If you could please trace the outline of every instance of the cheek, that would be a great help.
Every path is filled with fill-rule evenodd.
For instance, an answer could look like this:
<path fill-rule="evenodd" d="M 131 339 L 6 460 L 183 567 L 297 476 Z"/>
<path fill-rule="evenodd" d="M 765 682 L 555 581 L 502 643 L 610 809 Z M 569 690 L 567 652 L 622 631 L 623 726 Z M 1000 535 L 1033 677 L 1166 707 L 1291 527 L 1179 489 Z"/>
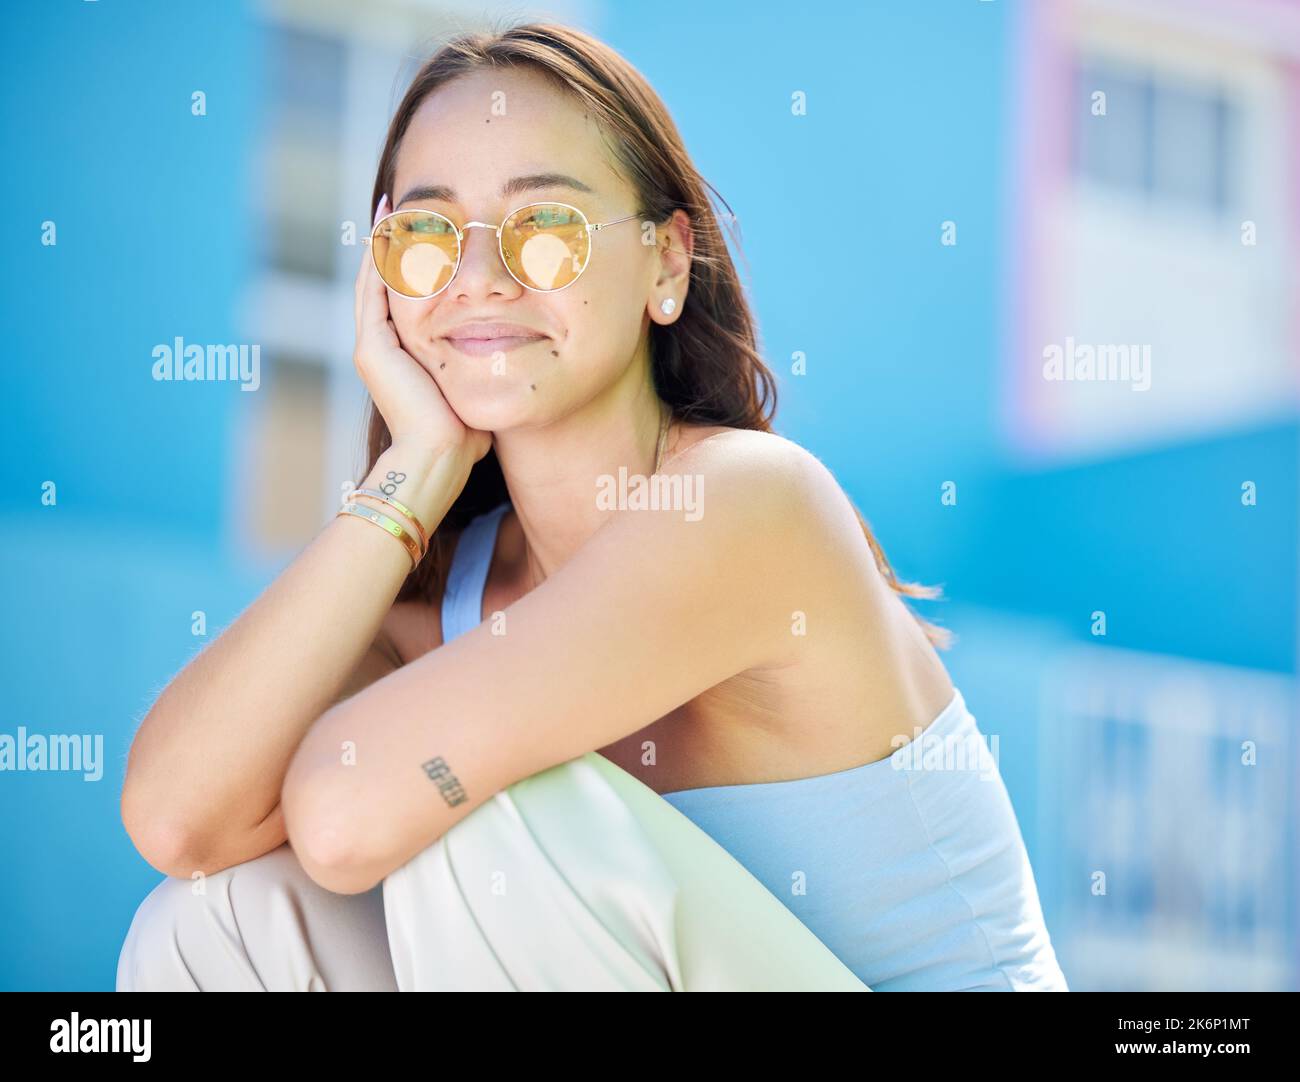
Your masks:
<path fill-rule="evenodd" d="M 589 388 L 599 385 L 623 369 L 635 351 L 640 328 L 624 290 L 595 290 L 573 300 L 556 318 L 563 337 L 552 347 L 558 355 L 551 359 L 567 379 Z"/>
<path fill-rule="evenodd" d="M 603 365 L 623 363 L 629 358 L 641 335 L 645 305 L 645 289 L 640 276 L 640 267 L 629 260 L 617 265 L 611 260 L 602 276 L 600 264 L 590 267 L 574 288 L 585 285 L 583 292 L 568 303 L 562 317 L 569 334 L 567 344 L 582 351 L 589 360 Z"/>
<path fill-rule="evenodd" d="M 431 346 L 428 329 L 433 325 L 431 317 L 437 305 L 438 300 L 411 300 L 389 292 L 389 314 L 398 334 L 403 349 L 420 360 L 427 360 Z"/>
<path fill-rule="evenodd" d="M 605 364 L 621 369 L 632 358 L 645 331 L 645 294 L 628 281 L 612 285 L 599 299 L 592 298 L 589 307 L 596 309 L 591 318 L 591 325 L 600 342 L 600 351 Z"/>

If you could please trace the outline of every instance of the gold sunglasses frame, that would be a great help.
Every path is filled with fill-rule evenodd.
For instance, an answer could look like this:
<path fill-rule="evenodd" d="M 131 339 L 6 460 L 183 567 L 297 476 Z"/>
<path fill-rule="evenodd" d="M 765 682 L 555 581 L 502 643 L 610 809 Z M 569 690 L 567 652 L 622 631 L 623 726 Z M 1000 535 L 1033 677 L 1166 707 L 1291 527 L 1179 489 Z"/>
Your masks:
<path fill-rule="evenodd" d="M 498 243 L 498 254 L 508 273 L 519 284 L 530 291 L 546 293 L 559 292 L 574 284 L 589 266 L 595 245 L 590 242 L 590 234 L 613 225 L 640 218 L 640 213 L 601 223 L 591 223 L 581 209 L 570 204 L 556 201 L 537 201 L 511 209 L 499 225 L 471 220 L 460 228 L 445 214 L 421 208 L 392 211 L 381 218 L 373 225 L 371 234 L 360 239 L 362 243 L 370 247 L 373 266 L 387 287 L 393 289 L 384 278 L 379 267 L 372 239 L 382 222 L 400 214 L 422 213 L 439 217 L 450 225 L 457 240 L 457 252 L 455 266 L 446 283 L 433 293 L 413 297 L 395 289 L 399 296 L 415 300 L 431 299 L 447 289 L 455 278 L 462 263 L 466 231 L 471 228 L 486 228 L 494 230 Z M 583 266 L 566 285 L 550 289 L 539 289 L 521 281 L 511 268 L 505 256 L 502 240 L 502 229 L 505 222 L 521 211 L 540 206 L 558 206 L 574 212 L 580 217 L 587 231 L 589 243 Z"/>

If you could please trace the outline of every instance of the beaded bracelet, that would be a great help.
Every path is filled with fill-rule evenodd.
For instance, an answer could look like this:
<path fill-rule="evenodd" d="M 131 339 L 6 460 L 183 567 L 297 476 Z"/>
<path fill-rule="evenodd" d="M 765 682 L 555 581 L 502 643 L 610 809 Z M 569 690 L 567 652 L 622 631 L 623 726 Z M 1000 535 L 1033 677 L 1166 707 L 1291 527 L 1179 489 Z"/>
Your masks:
<path fill-rule="evenodd" d="M 398 539 L 406 549 L 412 561 L 411 571 L 414 571 L 424 554 L 417 542 L 400 524 L 391 518 L 367 506 L 353 502 L 338 510 L 336 516 L 346 514 L 353 515 L 375 524 Z"/>

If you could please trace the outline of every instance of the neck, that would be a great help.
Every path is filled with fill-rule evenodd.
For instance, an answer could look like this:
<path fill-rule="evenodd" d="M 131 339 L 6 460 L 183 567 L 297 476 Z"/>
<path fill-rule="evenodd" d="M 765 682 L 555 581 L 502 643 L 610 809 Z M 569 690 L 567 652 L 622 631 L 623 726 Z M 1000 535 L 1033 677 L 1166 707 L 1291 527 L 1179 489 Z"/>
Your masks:
<path fill-rule="evenodd" d="M 626 378 L 579 409 L 545 426 L 511 430 L 494 436 L 493 443 L 524 538 L 524 579 L 530 589 L 552 574 L 576 552 L 608 518 L 608 512 L 597 509 L 597 479 L 603 475 L 617 476 L 621 466 L 631 474 L 649 475 L 653 472 L 664 408 L 651 386 L 648 366 L 631 365 Z"/>

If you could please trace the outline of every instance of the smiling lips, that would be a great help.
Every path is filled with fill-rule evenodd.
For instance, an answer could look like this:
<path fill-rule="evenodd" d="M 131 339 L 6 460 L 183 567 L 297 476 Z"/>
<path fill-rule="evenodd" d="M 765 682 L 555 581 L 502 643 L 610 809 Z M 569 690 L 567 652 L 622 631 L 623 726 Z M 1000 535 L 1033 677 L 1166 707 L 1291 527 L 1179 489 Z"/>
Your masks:
<path fill-rule="evenodd" d="M 475 356 L 489 356 L 499 351 L 506 352 L 543 340 L 548 336 L 520 324 L 497 322 L 466 323 L 451 330 L 445 337 L 450 344 L 462 353 Z"/>

